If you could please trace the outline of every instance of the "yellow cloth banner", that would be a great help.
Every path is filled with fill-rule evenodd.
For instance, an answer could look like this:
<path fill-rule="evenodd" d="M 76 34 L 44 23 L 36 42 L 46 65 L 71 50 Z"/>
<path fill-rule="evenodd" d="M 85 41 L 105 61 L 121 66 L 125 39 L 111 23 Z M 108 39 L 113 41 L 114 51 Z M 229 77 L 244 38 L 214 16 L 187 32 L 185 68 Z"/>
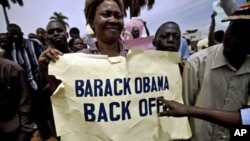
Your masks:
<path fill-rule="evenodd" d="M 163 97 L 170 100 L 175 100 L 182 103 L 182 82 L 178 64 L 180 58 L 178 53 L 171 53 L 159 51 L 131 49 L 126 58 L 121 56 L 117 57 L 108 57 L 105 55 L 92 55 L 80 53 L 65 54 L 55 63 L 49 63 L 49 74 L 54 75 L 62 82 L 51 97 L 54 117 L 56 126 L 57 135 L 60 136 L 62 141 L 150 141 L 166 141 L 174 139 L 187 139 L 191 137 L 191 132 L 187 118 L 158 117 L 156 113 L 162 110 L 163 104 L 155 99 L 158 97 Z"/>

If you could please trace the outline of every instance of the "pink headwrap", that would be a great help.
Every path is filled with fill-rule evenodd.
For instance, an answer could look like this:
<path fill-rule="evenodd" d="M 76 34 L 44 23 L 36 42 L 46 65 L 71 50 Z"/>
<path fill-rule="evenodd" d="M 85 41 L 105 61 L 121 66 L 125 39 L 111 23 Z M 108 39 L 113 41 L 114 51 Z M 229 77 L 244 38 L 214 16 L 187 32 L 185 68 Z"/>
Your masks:
<path fill-rule="evenodd" d="M 143 30 L 144 26 L 143 21 L 141 18 L 137 17 L 132 17 L 125 25 L 124 39 L 126 40 L 133 39 L 132 35 L 131 34 L 132 28 L 134 27 L 138 27 L 139 29 L 139 33 L 141 37 L 142 35 Z"/>

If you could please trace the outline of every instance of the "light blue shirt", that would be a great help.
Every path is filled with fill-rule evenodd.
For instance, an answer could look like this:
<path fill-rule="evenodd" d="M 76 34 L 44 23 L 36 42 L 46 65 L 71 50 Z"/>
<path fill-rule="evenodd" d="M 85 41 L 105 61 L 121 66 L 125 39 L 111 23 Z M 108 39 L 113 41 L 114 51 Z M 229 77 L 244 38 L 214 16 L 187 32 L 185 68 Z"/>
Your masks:
<path fill-rule="evenodd" d="M 241 114 L 242 125 L 250 125 L 250 108 L 245 108 L 247 109 L 241 109 L 240 113 L 241 111 Z"/>
<path fill-rule="evenodd" d="M 181 37 L 181 41 L 179 51 L 181 55 L 181 60 L 187 60 L 190 55 L 189 52 L 188 45 L 186 39 L 182 38 Z"/>

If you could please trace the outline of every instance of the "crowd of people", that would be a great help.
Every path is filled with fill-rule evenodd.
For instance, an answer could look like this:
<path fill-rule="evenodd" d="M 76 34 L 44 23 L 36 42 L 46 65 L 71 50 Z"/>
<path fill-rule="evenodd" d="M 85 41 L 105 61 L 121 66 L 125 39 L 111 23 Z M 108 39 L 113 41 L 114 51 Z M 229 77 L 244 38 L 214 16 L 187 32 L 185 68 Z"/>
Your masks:
<path fill-rule="evenodd" d="M 51 61 L 56 62 L 60 55 L 67 53 L 81 53 L 101 55 L 106 55 L 110 57 L 118 56 L 122 56 L 126 57 L 130 47 L 124 45 L 124 40 L 130 40 L 141 38 L 144 27 L 149 37 L 149 33 L 145 21 L 134 18 L 138 21 L 126 26 L 124 22 L 123 4 L 118 0 L 104 0 L 92 1 L 86 0 L 84 10 L 86 21 L 94 32 L 95 38 L 91 44 L 87 44 L 84 39 L 80 36 L 80 30 L 76 27 L 70 28 L 68 35 L 65 25 L 55 20 L 49 21 L 46 27 L 38 27 L 34 34 L 29 34 L 28 39 L 24 38 L 22 28 L 17 24 L 12 23 L 7 26 L 7 32 L 0 33 L 0 140 L 7 141 L 34 141 L 38 140 L 51 141 L 57 141 L 61 139 L 56 134 L 50 98 L 53 92 L 61 82 L 54 77 L 48 74 L 48 65 Z M 250 109 L 245 107 L 249 106 L 250 82 L 250 60 L 249 56 L 250 52 L 250 43 L 247 38 L 250 33 L 250 1 L 240 7 L 231 15 L 227 17 L 224 21 L 229 21 L 230 23 L 226 31 L 218 31 L 214 32 L 214 17 L 216 13 L 212 13 L 212 17 L 209 36 L 209 46 L 203 50 L 194 53 L 187 48 L 190 44 L 190 40 L 183 37 L 178 23 L 171 21 L 167 21 L 161 24 L 154 35 L 152 42 L 152 46 L 158 51 L 180 52 L 181 60 L 179 67 L 183 82 L 183 98 L 184 104 L 163 99 L 157 99 L 164 103 L 163 111 L 159 113 L 159 116 L 170 116 L 181 117 L 186 116 L 190 117 L 190 121 L 192 136 L 190 140 L 195 141 L 213 141 L 222 140 L 226 141 L 230 140 L 229 131 L 229 127 L 237 125 L 250 125 Z"/>

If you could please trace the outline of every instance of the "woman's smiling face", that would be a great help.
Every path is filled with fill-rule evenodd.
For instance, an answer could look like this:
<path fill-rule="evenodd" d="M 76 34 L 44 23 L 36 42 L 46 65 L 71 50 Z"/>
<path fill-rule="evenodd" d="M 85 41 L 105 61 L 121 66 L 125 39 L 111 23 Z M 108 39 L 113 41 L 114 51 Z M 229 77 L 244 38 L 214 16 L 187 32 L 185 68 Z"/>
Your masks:
<path fill-rule="evenodd" d="M 117 40 L 120 35 L 124 25 L 123 16 L 123 15 L 120 8 L 116 2 L 112 0 L 104 0 L 96 9 L 95 16 L 92 24 L 91 25 L 95 32 L 96 36 L 99 39 L 97 40 L 102 40 L 108 42 L 112 42 L 115 40 Z"/>

